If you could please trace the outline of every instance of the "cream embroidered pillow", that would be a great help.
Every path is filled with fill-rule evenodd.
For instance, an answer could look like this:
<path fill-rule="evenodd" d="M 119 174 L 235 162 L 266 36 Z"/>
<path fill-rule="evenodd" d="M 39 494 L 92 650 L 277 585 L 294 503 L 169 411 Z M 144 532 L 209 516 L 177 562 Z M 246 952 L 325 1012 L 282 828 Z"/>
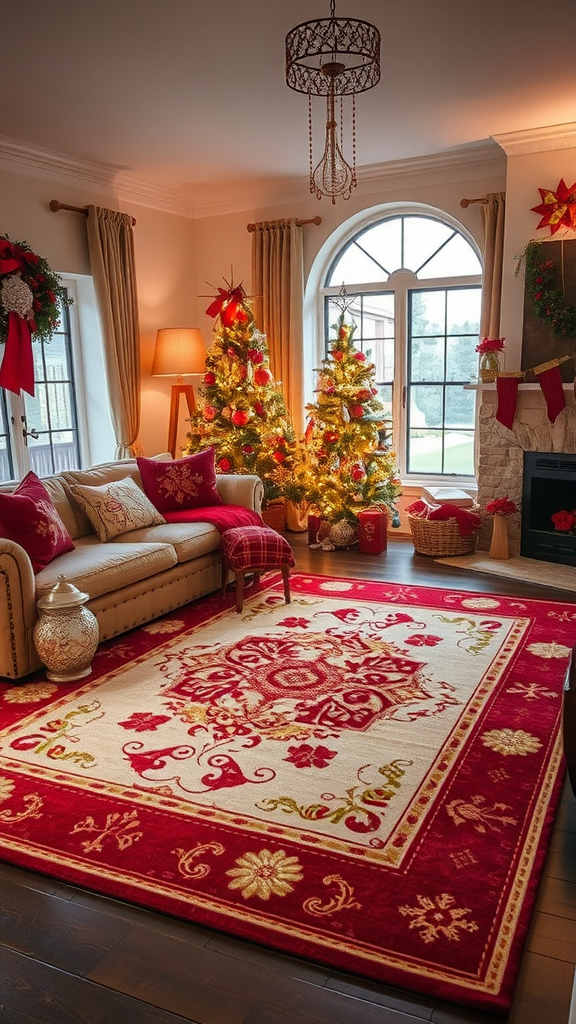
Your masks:
<path fill-rule="evenodd" d="M 75 499 L 88 517 L 101 542 L 109 541 L 122 534 L 145 527 L 162 524 L 166 521 L 131 477 L 98 486 L 88 486 L 79 484 L 69 485 Z"/>

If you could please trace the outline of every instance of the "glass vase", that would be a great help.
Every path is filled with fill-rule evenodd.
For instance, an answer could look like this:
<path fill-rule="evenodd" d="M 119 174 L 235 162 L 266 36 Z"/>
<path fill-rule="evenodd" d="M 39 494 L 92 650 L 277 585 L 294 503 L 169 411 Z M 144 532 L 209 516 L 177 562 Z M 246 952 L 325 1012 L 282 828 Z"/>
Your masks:
<path fill-rule="evenodd" d="M 482 383 L 490 383 L 496 380 L 499 371 L 501 366 L 501 351 L 489 351 L 481 354 L 479 365 L 479 372 Z"/>

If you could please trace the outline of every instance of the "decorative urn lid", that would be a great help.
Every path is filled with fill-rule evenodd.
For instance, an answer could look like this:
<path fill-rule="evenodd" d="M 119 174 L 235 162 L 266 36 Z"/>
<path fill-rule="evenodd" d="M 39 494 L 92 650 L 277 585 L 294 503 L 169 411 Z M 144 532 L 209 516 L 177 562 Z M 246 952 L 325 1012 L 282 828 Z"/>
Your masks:
<path fill-rule="evenodd" d="M 43 610 L 54 610 L 68 608 L 82 605 L 89 600 L 89 595 L 81 591 L 72 583 L 68 581 L 65 574 L 59 574 L 57 578 L 58 582 L 55 586 L 38 601 L 38 607 Z"/>

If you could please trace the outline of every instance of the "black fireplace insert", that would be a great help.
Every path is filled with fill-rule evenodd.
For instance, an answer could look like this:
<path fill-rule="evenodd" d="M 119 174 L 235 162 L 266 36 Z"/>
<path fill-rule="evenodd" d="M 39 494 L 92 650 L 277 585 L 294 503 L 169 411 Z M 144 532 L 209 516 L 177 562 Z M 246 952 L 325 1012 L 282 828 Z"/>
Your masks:
<path fill-rule="evenodd" d="M 576 565 L 576 454 L 525 452 L 522 503 L 521 536 L 521 556 L 568 565 Z M 574 519 L 574 532 L 556 529 L 552 517 L 562 512 L 567 514 L 560 518 L 564 525 L 569 525 L 572 514 Z"/>

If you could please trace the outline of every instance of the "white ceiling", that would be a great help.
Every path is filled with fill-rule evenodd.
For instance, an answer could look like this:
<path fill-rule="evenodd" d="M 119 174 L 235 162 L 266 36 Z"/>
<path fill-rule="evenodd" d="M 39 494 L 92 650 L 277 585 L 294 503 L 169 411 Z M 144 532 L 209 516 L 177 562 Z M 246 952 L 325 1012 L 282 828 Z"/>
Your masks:
<path fill-rule="evenodd" d="M 329 0 L 16 0 L 4 0 L 0 21 L 1 48 L 0 135 L 5 139 L 54 151 L 70 160 L 98 164 L 193 198 L 207 188 L 229 193 L 255 179 L 281 179 L 308 174 L 307 97 L 287 88 L 284 78 L 284 42 L 287 32 L 300 22 L 329 16 Z M 441 153 L 487 140 L 494 135 L 576 121 L 576 61 L 573 55 L 575 0 L 557 0 L 548 8 L 544 0 L 337 0 L 336 15 L 360 18 L 376 25 L 382 34 L 382 77 L 378 86 L 357 98 L 357 165 L 371 165 Z M 318 129 L 318 160 L 324 118 L 318 109 Z"/>

